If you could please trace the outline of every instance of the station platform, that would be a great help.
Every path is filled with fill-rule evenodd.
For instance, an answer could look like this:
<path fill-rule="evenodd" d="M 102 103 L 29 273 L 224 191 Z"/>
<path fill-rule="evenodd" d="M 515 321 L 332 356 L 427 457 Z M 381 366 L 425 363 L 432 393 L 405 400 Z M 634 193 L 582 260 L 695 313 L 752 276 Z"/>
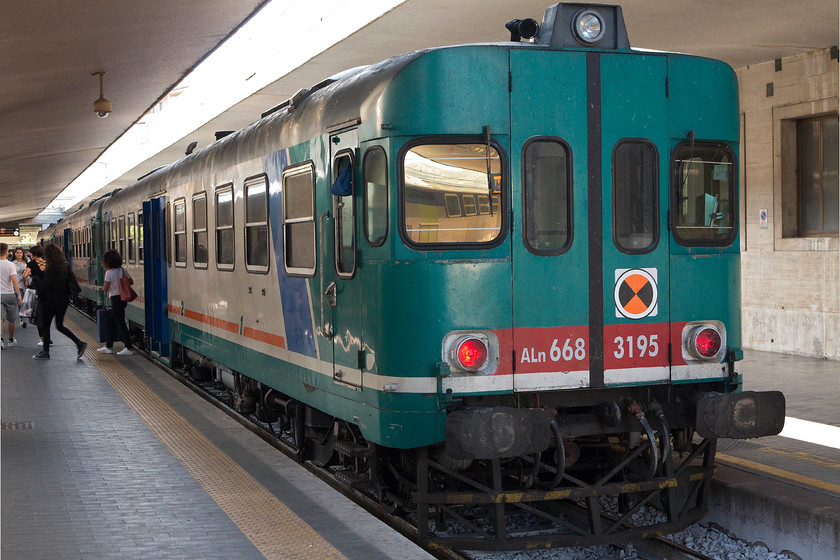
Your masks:
<path fill-rule="evenodd" d="M 140 355 L 128 357 L 96 353 L 95 324 L 71 309 L 64 324 L 89 344 L 84 357 L 77 361 L 75 345 L 54 329 L 50 361 L 33 360 L 38 340 L 36 328 L 16 329 L 18 344 L 0 351 L 2 430 L 0 497 L 2 504 L 0 557 L 21 560 L 160 559 L 185 558 L 240 560 L 287 558 L 349 559 L 368 560 L 374 558 L 424 559 L 433 557 L 337 492 Z"/>
<path fill-rule="evenodd" d="M 840 362 L 747 350 L 737 369 L 744 376 L 744 390 L 780 390 L 786 397 L 786 425 L 781 435 L 751 440 L 718 440 L 717 469 L 712 487 L 709 519 L 750 542 L 763 542 L 773 552 L 792 551 L 804 560 L 840 559 Z"/>
<path fill-rule="evenodd" d="M 199 558 L 206 559 L 319 558 L 432 558 L 427 553 L 344 497 L 140 355 L 126 357 L 96 353 L 95 324 L 71 309 L 66 325 L 90 345 L 84 357 L 77 362 L 74 344 L 57 332 L 50 361 L 35 361 L 37 331 L 32 327 L 15 332 L 19 343 L 0 352 L 2 431 L 0 496 L 2 500 L 0 556 L 24 560 L 49 559 Z M 722 440 L 718 442 L 718 470 L 713 484 L 709 519 L 748 540 L 764 542 L 772 551 L 792 550 L 804 560 L 840 559 L 840 437 L 823 445 L 789 437 L 777 436 L 755 440 Z M 788 418 L 840 428 L 840 362 L 749 351 L 738 369 L 744 376 L 744 390 L 780 390 L 786 393 Z"/>

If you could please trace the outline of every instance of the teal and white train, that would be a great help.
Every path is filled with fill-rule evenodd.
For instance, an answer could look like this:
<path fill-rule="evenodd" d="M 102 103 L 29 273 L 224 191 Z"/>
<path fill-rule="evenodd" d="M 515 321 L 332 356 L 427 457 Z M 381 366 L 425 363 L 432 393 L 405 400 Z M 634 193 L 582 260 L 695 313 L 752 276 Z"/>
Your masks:
<path fill-rule="evenodd" d="M 739 112 L 735 74 L 722 62 L 685 55 L 631 50 L 619 7 L 561 3 L 549 8 L 541 25 L 530 19 L 510 21 L 511 41 L 420 50 L 330 78 L 298 93 L 251 125 L 88 205 L 43 234 L 64 244 L 90 308 L 103 305 L 101 255 L 110 246 L 121 251 L 141 297 L 127 309 L 133 329 L 154 357 L 196 375 L 209 375 L 232 391 L 237 409 L 273 423 L 291 435 L 302 459 L 344 465 L 338 476 L 389 504 L 416 510 L 421 536 L 437 546 L 498 549 L 612 542 L 679 529 L 705 515 L 717 437 L 747 438 L 779 433 L 785 417 L 782 394 L 742 392 L 735 364 L 741 358 L 738 175 Z M 539 510 L 546 530 L 520 537 L 505 530 L 506 515 Z M 623 522 L 643 504 L 661 508 L 668 520 L 653 526 L 627 527 Z M 442 534 L 429 519 L 458 518 L 464 530 Z M 610 503 L 617 507 L 619 520 L 600 517 Z"/>

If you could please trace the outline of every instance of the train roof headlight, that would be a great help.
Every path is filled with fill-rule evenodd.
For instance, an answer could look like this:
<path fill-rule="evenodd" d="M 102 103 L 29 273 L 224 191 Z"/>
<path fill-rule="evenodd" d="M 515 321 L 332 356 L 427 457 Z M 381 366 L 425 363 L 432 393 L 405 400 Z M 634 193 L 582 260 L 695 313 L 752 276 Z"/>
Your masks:
<path fill-rule="evenodd" d="M 585 44 L 593 45 L 599 42 L 603 37 L 605 33 L 605 29 L 603 17 L 596 11 L 591 9 L 584 9 L 577 13 L 573 20 L 573 27 L 576 37 Z"/>

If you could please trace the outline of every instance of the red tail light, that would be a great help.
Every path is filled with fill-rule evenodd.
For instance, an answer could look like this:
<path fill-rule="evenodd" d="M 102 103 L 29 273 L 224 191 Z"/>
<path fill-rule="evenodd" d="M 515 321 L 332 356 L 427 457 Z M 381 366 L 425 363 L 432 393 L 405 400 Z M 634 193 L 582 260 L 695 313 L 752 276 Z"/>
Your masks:
<path fill-rule="evenodd" d="M 712 358 L 717 355 L 721 348 L 721 336 L 714 328 L 706 327 L 696 333 L 694 337 L 694 348 L 699 357 L 708 358 Z"/>
<path fill-rule="evenodd" d="M 475 371 L 483 367 L 487 360 L 488 356 L 488 350 L 486 344 L 478 338 L 470 337 L 464 339 L 457 345 L 456 352 L 456 357 L 459 364 L 464 370 Z"/>

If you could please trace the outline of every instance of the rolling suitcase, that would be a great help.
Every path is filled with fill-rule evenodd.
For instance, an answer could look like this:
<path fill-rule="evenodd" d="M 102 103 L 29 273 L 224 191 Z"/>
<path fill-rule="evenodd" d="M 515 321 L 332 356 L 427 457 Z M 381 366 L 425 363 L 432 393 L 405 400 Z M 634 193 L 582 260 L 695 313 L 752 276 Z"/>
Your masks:
<path fill-rule="evenodd" d="M 106 342 L 108 338 L 108 334 L 110 329 L 109 320 L 109 310 L 105 308 L 101 308 L 96 311 L 97 334 L 99 342 Z"/>

